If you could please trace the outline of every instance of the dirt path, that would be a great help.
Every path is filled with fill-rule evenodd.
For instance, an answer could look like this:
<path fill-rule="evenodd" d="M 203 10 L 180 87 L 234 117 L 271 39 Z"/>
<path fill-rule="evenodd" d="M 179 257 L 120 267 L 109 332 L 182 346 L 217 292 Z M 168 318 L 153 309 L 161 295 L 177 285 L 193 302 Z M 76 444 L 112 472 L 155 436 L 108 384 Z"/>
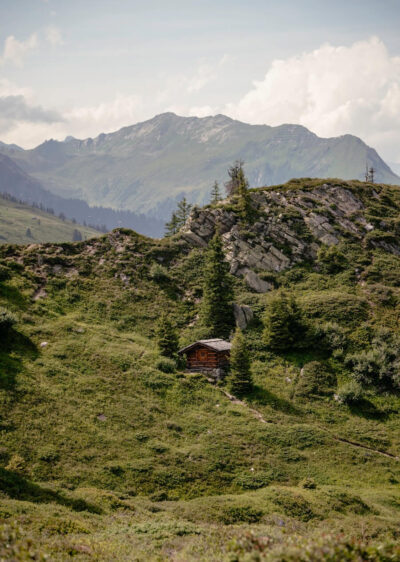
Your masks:
<path fill-rule="evenodd" d="M 338 442 L 360 449 L 366 450 L 372 453 L 381 455 L 394 460 L 400 461 L 400 457 L 387 452 L 378 450 L 363 444 L 352 441 L 348 439 L 339 437 L 334 435 L 324 428 L 319 426 L 317 426 L 320 430 L 324 432 L 332 439 Z M 226 391 L 226 390 L 220 388 L 219 390 L 234 404 L 238 404 L 246 408 L 257 419 L 262 423 L 267 424 L 274 424 L 275 422 L 265 420 L 263 416 L 259 411 L 255 409 L 250 407 L 247 403 Z"/>

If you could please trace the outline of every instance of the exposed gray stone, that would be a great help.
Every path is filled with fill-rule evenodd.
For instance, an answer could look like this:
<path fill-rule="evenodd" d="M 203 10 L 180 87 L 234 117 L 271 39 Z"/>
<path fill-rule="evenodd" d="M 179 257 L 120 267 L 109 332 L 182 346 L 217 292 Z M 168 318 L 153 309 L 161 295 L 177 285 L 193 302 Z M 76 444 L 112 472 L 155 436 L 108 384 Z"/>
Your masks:
<path fill-rule="evenodd" d="M 239 305 L 235 303 L 233 305 L 234 313 L 236 324 L 240 329 L 244 330 L 247 326 L 253 319 L 254 315 L 252 310 L 249 306 L 245 305 Z"/>

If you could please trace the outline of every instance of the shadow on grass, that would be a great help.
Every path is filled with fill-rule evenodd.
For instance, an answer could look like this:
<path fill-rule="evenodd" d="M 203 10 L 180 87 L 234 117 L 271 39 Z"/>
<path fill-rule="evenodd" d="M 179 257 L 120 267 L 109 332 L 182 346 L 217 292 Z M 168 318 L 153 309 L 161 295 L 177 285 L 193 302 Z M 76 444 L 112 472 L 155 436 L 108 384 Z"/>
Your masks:
<path fill-rule="evenodd" d="M 69 498 L 58 492 L 49 489 L 43 488 L 12 471 L 0 467 L 0 490 L 13 499 L 24 501 L 29 501 L 35 503 L 56 503 L 68 507 L 77 512 L 84 511 L 99 514 L 103 511 L 97 506 L 82 499 L 75 499 Z"/>
<path fill-rule="evenodd" d="M 252 392 L 248 395 L 249 400 L 253 406 L 262 405 L 269 406 L 275 410 L 278 410 L 284 413 L 292 415 L 299 415 L 303 412 L 288 400 L 277 396 L 266 389 L 257 385 L 255 385 Z"/>
<path fill-rule="evenodd" d="M 372 402 L 365 398 L 353 405 L 349 405 L 349 409 L 352 414 L 367 419 L 384 421 L 389 417 L 390 412 L 386 411 L 382 411 L 377 408 Z"/>
<path fill-rule="evenodd" d="M 35 345 L 29 338 L 14 330 L 10 330 L 7 334 L 3 335 L 0 344 L 0 389 L 11 390 L 15 388 L 17 375 L 22 369 L 22 360 L 26 357 L 34 360 L 38 355 L 38 351 Z"/>

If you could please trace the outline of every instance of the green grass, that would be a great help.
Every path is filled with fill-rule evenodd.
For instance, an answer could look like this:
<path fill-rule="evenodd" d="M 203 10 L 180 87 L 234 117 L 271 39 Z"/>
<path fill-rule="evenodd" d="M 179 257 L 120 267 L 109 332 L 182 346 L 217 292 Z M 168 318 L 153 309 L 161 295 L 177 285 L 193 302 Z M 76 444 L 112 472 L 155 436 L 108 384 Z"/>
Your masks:
<path fill-rule="evenodd" d="M 75 229 L 80 231 L 83 240 L 99 236 L 99 232 L 91 228 L 76 224 L 68 220 L 62 220 L 56 216 L 50 214 L 35 208 L 28 205 L 18 203 L 5 199 L 0 194 L 0 243 L 5 244 L 25 244 L 55 242 L 68 242 L 73 240 L 73 233 Z M 26 235 L 29 228 L 32 236 Z"/>
<path fill-rule="evenodd" d="M 335 389 L 320 396 L 297 396 L 295 390 L 302 365 L 319 360 L 336 376 L 338 387 L 351 377 L 340 354 L 310 344 L 276 355 L 263 345 L 261 318 L 272 294 L 252 294 L 240 280 L 235 279 L 236 301 L 252 306 L 257 318 L 246 334 L 251 353 L 255 390 L 244 399 L 251 408 L 230 402 L 219 386 L 212 385 L 200 374 L 162 372 L 153 330 L 162 311 L 167 310 L 180 330 L 182 345 L 197 338 L 202 329 L 195 322 L 201 291 L 202 251 L 189 249 L 179 238 L 152 241 L 129 231 L 115 231 L 109 235 L 78 244 L 44 245 L 37 247 L 0 247 L 0 306 L 7 306 L 18 318 L 17 327 L 0 343 L 0 537 L 22 554 L 31 540 L 36 551 L 48 554 L 51 560 L 66 560 L 76 555 L 81 560 L 245 560 L 238 546 L 245 543 L 248 551 L 258 548 L 254 537 L 269 537 L 271 557 L 302 538 L 317 544 L 325 533 L 376 542 L 399 541 L 400 461 L 378 453 L 400 454 L 400 400 L 398 394 L 378 394 L 368 389 L 358 406 L 341 406 L 334 398 Z M 367 347 L 371 334 L 381 325 L 397 327 L 399 287 L 393 280 L 398 269 L 398 258 L 381 250 L 363 250 L 345 242 L 340 246 L 349 266 L 335 274 L 320 273 L 318 264 L 303 265 L 275 276 L 276 285 L 294 293 L 310 326 L 336 321 L 347 339 L 342 354 Z M 154 277 L 154 263 L 162 263 L 168 275 Z M 349 275 L 357 257 L 360 281 Z M 262 423 L 249 408 L 257 409 L 267 423 Z M 303 482 L 312 480 L 315 486 L 307 489 Z M 39 287 L 46 292 L 37 299 Z"/>

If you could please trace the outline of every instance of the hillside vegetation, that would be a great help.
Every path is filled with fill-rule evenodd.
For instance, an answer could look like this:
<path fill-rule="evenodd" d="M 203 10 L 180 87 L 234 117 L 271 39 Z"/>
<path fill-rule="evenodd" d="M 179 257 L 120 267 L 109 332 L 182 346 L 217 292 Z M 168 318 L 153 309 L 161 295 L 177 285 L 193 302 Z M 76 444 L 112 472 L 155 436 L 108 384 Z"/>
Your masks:
<path fill-rule="evenodd" d="M 252 216 L 246 224 L 239 216 L 233 199 L 194 212 L 181 233 L 157 242 L 123 229 L 83 242 L 21 247 L 0 246 L 0 556 L 23 560 L 47 555 L 52 560 L 225 560 L 236 561 L 257 560 L 399 560 L 400 478 L 400 422 L 398 320 L 400 308 L 400 193 L 398 187 L 331 180 L 300 180 L 271 188 L 251 191 Z M 202 296 L 205 249 L 218 223 L 230 268 L 235 303 L 252 307 L 254 318 L 243 334 L 250 352 L 253 387 L 240 401 L 228 395 L 225 384 L 213 385 L 202 374 L 187 373 L 160 355 L 154 335 L 162 312 L 177 326 L 182 346 L 209 334 L 198 318 Z"/>
<path fill-rule="evenodd" d="M 81 238 L 83 240 L 101 235 L 98 230 L 74 223 L 25 204 L 16 202 L 0 194 L 0 243 L 5 244 L 25 244 L 55 242 L 66 242 L 73 241 L 75 232 L 75 239 Z"/>

